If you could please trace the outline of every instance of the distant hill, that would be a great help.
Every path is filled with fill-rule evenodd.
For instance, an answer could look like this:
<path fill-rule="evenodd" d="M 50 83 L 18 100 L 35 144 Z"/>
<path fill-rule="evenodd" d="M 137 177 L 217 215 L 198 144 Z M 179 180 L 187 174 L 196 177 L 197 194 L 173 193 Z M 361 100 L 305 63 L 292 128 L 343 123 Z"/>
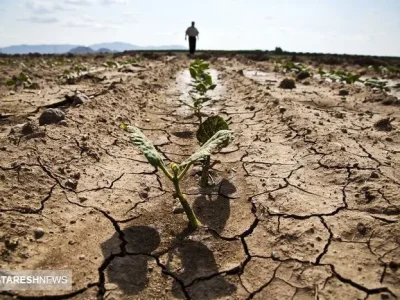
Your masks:
<path fill-rule="evenodd" d="M 96 51 L 98 53 L 111 53 L 115 52 L 107 48 L 101 48 Z"/>
<path fill-rule="evenodd" d="M 54 54 L 66 53 L 70 50 L 74 48 L 80 46 L 78 45 L 60 44 L 58 45 L 15 45 L 7 47 L 1 48 L 0 47 L 0 52 L 6 54 L 21 54 L 36 53 L 47 54 L 56 53 Z"/>
<path fill-rule="evenodd" d="M 0 48 L 0 53 L 9 54 L 23 54 L 34 53 L 49 54 L 76 53 L 76 48 L 86 48 L 90 48 L 94 52 L 78 52 L 81 53 L 90 53 L 108 50 L 110 52 L 119 52 L 137 50 L 185 50 L 186 47 L 179 45 L 172 45 L 150 46 L 140 46 L 122 42 L 111 42 L 109 43 L 103 43 L 95 44 L 87 46 L 79 45 L 68 44 L 40 45 L 16 45 Z M 83 51 L 83 49 L 79 49 L 79 51 Z M 72 49 L 75 52 L 71 52 Z M 107 51 L 102 53 L 108 53 Z M 85 51 L 89 51 L 88 49 Z"/>
<path fill-rule="evenodd" d="M 128 43 L 118 42 L 113 42 L 109 43 L 103 43 L 90 45 L 89 47 L 97 51 L 102 48 L 106 48 L 111 50 L 114 51 L 120 52 L 132 50 L 138 50 L 139 46 L 133 45 Z"/>
<path fill-rule="evenodd" d="M 77 47 L 76 47 L 68 51 L 68 53 L 77 54 L 83 54 L 94 53 L 95 51 L 89 47 L 79 46 Z"/>

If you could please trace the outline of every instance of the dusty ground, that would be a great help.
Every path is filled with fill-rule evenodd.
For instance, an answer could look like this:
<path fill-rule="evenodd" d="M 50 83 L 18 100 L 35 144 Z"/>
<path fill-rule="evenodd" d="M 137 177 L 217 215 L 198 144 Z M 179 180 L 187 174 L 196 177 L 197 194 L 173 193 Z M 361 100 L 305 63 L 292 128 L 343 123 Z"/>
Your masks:
<path fill-rule="evenodd" d="M 11 92 L 7 87 L 1 87 L 0 113 L 0 269 L 72 269 L 74 283 L 72 292 L 0 292 L 0 298 L 36 298 L 115 299 L 394 299 L 400 298 L 400 137 L 400 106 L 387 106 L 364 100 L 380 98 L 364 87 L 335 84 L 311 78 L 290 92 L 277 87 L 284 75 L 271 72 L 273 65 L 269 62 L 254 62 L 239 58 L 210 58 L 219 87 L 214 94 L 214 101 L 204 112 L 219 114 L 226 118 L 235 134 L 235 141 L 227 148 L 212 157 L 215 186 L 205 189 L 198 188 L 199 167 L 195 166 L 183 184 L 183 188 L 202 223 L 209 228 L 190 232 L 184 215 L 177 212 L 171 186 L 128 141 L 118 125 L 124 122 L 138 125 L 165 156 L 165 162 L 180 162 L 198 148 L 195 136 L 197 121 L 177 100 L 186 96 L 188 59 L 181 54 L 177 57 L 164 56 L 156 60 L 143 60 L 126 72 L 101 68 L 101 62 L 91 62 L 105 80 L 83 80 L 74 85 L 62 85 L 56 77 L 64 69 L 38 70 L 41 90 Z M 77 89 L 92 98 L 78 107 L 60 107 L 66 111 L 66 123 L 34 127 L 28 134 L 17 127 L 29 120 L 37 125 L 44 105 L 58 105 L 65 95 Z M 373 124 L 386 116 L 394 117 L 391 131 L 379 131 Z M 347 97 L 338 96 L 341 89 L 350 91 Z M 4 68 L 4 73 L 10 74 L 16 70 Z"/>

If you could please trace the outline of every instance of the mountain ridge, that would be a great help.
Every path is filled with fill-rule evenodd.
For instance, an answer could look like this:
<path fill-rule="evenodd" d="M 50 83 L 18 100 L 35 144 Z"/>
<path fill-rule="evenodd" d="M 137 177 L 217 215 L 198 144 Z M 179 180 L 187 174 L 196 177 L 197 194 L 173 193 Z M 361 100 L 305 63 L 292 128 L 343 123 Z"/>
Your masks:
<path fill-rule="evenodd" d="M 88 46 L 75 44 L 43 44 L 29 45 L 27 44 L 13 45 L 5 47 L 0 47 L 0 53 L 5 54 L 27 54 L 31 53 L 50 54 L 61 54 L 68 53 L 76 48 L 82 47 L 89 48 L 96 52 L 101 49 L 108 49 L 113 52 L 119 52 L 135 50 L 185 50 L 186 47 L 179 45 L 171 45 L 149 46 L 141 46 L 123 42 L 107 42 L 94 44 Z"/>

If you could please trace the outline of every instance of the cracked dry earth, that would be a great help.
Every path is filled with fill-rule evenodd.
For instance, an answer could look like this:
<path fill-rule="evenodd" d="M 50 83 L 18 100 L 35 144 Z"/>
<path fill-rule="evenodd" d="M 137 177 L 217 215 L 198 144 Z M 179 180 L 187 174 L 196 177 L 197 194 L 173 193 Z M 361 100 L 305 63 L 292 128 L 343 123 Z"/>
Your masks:
<path fill-rule="evenodd" d="M 132 146 L 118 125 L 123 122 L 137 124 L 165 156 L 165 162 L 180 162 L 198 148 L 195 136 L 197 121 L 179 102 L 178 97 L 185 98 L 186 89 L 183 79 L 190 60 L 181 56 L 142 61 L 142 71 L 127 74 L 105 71 L 108 79 L 102 83 L 82 83 L 76 87 L 83 92 L 98 95 L 84 105 L 66 108 L 67 126 L 51 125 L 40 128 L 45 134 L 31 138 L 11 138 L 8 131 L 23 117 L 2 123 L 0 178 L 0 269 L 72 269 L 74 283 L 72 292 L 0 292 L 0 298 L 118 299 L 397 299 L 400 295 L 400 172 L 400 123 L 395 119 L 391 132 L 375 130 L 374 123 L 387 115 L 400 116 L 398 108 L 362 102 L 369 91 L 353 86 L 345 102 L 338 94 L 341 86 L 312 79 L 308 86 L 298 83 L 293 92 L 277 89 L 281 76 L 268 71 L 271 81 L 239 70 L 272 69 L 268 62 L 257 63 L 239 59 L 211 58 L 211 64 L 220 87 L 206 113 L 217 113 L 227 119 L 235 135 L 235 142 L 212 157 L 215 186 L 205 189 L 198 188 L 200 166 L 195 166 L 182 186 L 202 223 L 208 227 L 194 232 L 187 229 L 187 219 L 177 211 L 171 184 Z M 45 233 L 43 237 L 34 237 L 38 227 Z M 113 81 L 118 82 L 121 77 L 124 82 L 107 88 Z M 33 113 L 30 119 L 37 120 L 38 116 Z M 78 184 L 71 189 L 71 181 Z"/>

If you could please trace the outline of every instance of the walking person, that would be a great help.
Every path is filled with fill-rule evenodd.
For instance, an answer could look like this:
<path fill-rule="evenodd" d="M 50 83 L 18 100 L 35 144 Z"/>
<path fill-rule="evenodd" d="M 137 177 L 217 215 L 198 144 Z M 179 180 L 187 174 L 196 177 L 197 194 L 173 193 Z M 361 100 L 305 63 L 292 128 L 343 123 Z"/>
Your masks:
<path fill-rule="evenodd" d="M 186 41 L 188 35 L 189 37 L 189 52 L 192 56 L 195 53 L 196 49 L 196 38 L 197 40 L 199 36 L 199 32 L 195 26 L 195 22 L 192 22 L 192 26 L 187 28 L 185 35 L 185 39 Z"/>

